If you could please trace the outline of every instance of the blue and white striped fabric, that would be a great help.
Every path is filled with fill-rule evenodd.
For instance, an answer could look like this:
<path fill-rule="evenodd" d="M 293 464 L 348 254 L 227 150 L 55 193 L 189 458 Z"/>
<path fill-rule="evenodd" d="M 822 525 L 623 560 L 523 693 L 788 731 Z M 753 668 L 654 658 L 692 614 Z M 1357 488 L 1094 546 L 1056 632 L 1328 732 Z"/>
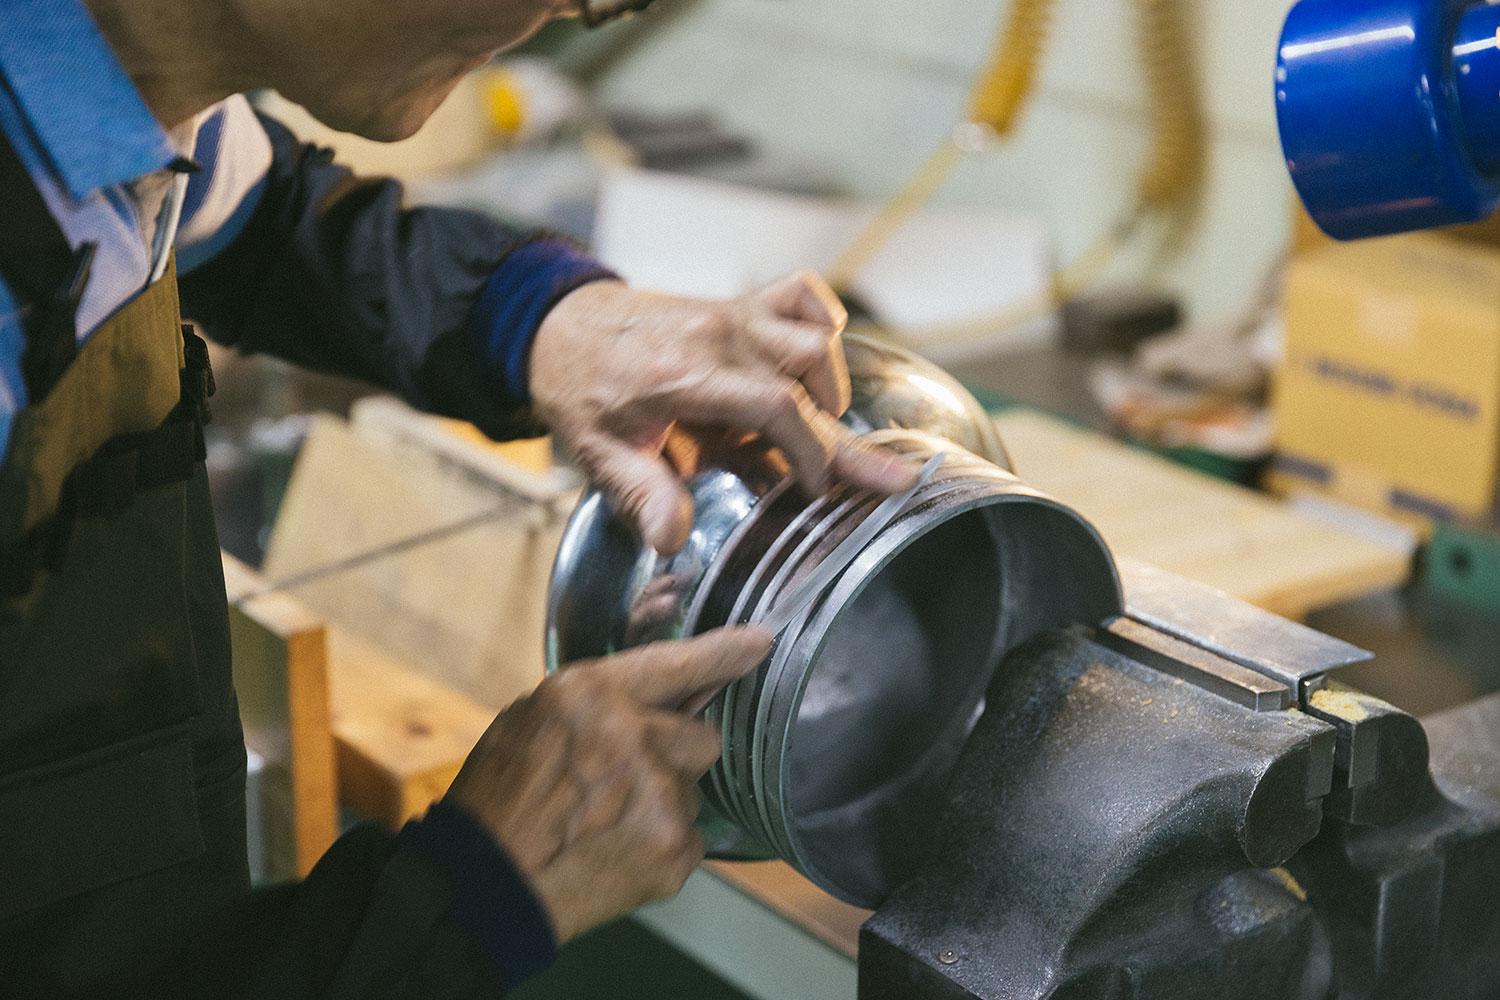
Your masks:
<path fill-rule="evenodd" d="M 232 239 L 253 209 L 272 156 L 269 141 L 243 96 L 231 98 L 168 133 L 158 124 L 79 0 L 6 0 L 0 4 L 0 131 L 18 154 L 71 246 L 92 240 L 97 246 L 91 279 L 79 307 L 76 332 L 80 345 L 108 318 L 139 294 L 172 244 L 174 222 L 180 271 L 210 259 Z M 19 364 L 25 341 L 16 301 L 0 278 L 0 456 L 5 450 L 13 417 L 28 403 Z M 203 169 L 174 185 L 168 166 L 179 155 L 191 156 Z"/>

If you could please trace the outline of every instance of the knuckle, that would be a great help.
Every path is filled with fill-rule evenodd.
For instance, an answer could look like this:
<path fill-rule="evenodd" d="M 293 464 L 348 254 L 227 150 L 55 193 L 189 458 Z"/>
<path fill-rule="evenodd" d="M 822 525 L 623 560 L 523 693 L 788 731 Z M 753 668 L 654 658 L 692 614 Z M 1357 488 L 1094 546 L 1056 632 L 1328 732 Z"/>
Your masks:
<path fill-rule="evenodd" d="M 786 419 L 800 419 L 801 411 L 800 400 L 793 384 L 789 382 L 779 387 L 775 392 L 771 400 L 771 411 L 777 418 Z"/>
<path fill-rule="evenodd" d="M 546 679 L 533 690 L 526 700 L 530 708 L 545 716 L 554 714 L 560 702 L 565 696 L 563 692 L 568 683 L 565 679 L 570 673 L 565 671 Z"/>
<path fill-rule="evenodd" d="M 706 845 L 703 838 L 696 829 L 689 829 L 686 833 L 683 841 L 682 848 L 686 870 L 683 876 L 684 880 L 691 870 L 704 860 L 706 856 Z"/>
<path fill-rule="evenodd" d="M 814 333 L 800 334 L 788 347 L 786 360 L 789 367 L 799 372 L 815 369 L 827 360 L 828 342 L 824 336 Z"/>
<path fill-rule="evenodd" d="M 643 838 L 642 849 L 646 856 L 656 859 L 658 865 L 665 859 L 673 858 L 679 853 L 684 836 L 683 832 L 676 826 L 668 823 L 656 823 L 646 832 Z"/>
<path fill-rule="evenodd" d="M 644 510 L 650 494 L 645 485 L 637 481 L 621 483 L 617 481 L 611 491 L 620 510 L 633 515 L 638 515 Z"/>
<path fill-rule="evenodd" d="M 537 689 L 536 695 L 540 700 L 537 705 L 553 717 L 573 722 L 590 712 L 594 698 L 594 680 L 589 668 L 563 670 Z"/>
<path fill-rule="evenodd" d="M 648 485 L 639 478 L 628 474 L 626 470 L 613 462 L 605 461 L 590 470 L 592 476 L 607 495 L 616 512 L 634 514 L 642 510 L 649 495 Z"/>
<path fill-rule="evenodd" d="M 674 788 L 674 782 L 658 769 L 651 769 L 641 776 L 638 787 L 643 805 L 650 814 L 665 824 L 681 821 L 683 810 Z"/>
<path fill-rule="evenodd" d="M 834 441 L 834 453 L 836 458 L 847 460 L 862 460 L 876 457 L 878 453 L 877 449 L 853 434 L 837 436 Z"/>
<path fill-rule="evenodd" d="M 583 687 L 587 686 L 588 676 L 585 672 L 588 668 L 584 668 L 560 671 L 537 689 L 537 695 L 546 700 L 548 704 L 555 706 L 568 706 L 578 701 Z"/>
<path fill-rule="evenodd" d="M 705 722 L 695 718 L 685 718 L 676 722 L 672 731 L 672 740 L 675 745 L 691 752 L 706 752 L 712 749 L 716 749 L 723 743 L 721 732 Z"/>
<path fill-rule="evenodd" d="M 692 756 L 692 770 L 699 776 L 713 765 L 721 755 L 723 747 L 723 738 L 708 726 L 700 724 L 687 738 L 690 743 L 689 749 Z"/>
<path fill-rule="evenodd" d="M 579 435 L 569 443 L 569 450 L 573 459 L 579 467 L 591 475 L 598 476 L 607 467 L 606 452 L 600 440 L 591 435 Z"/>
<path fill-rule="evenodd" d="M 674 895 L 681 890 L 685 883 L 705 857 L 703 841 L 695 832 L 690 832 L 679 844 L 671 863 L 663 867 L 660 888 L 661 894 L 667 896 Z"/>
<path fill-rule="evenodd" d="M 630 724 L 619 711 L 610 711 L 603 716 L 593 735 L 593 742 L 596 748 L 613 763 L 634 758 L 640 751 L 642 744 L 641 736 L 638 728 Z"/>

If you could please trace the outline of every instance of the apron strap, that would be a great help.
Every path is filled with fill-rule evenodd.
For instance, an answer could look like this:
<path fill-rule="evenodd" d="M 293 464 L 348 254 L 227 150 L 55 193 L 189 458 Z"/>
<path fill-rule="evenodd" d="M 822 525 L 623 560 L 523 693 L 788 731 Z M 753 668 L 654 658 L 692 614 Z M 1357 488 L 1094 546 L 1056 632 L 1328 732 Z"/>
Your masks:
<path fill-rule="evenodd" d="M 117 436 L 105 443 L 93 457 L 73 469 L 65 482 L 58 511 L 12 545 L 0 545 L 0 599 L 22 596 L 30 590 L 39 571 L 57 569 L 66 553 L 75 517 L 111 517 L 124 511 L 140 492 L 191 479 L 197 464 L 207 460 L 203 427 L 212 419 L 208 401 L 216 389 L 207 346 L 189 324 L 182 324 L 186 362 L 180 373 L 182 398 L 163 424 L 153 430 Z"/>
<path fill-rule="evenodd" d="M 88 242 L 74 253 L 12 145 L 0 133 L 0 275 L 19 300 L 27 342 L 20 364 L 31 403 L 42 401 L 76 354 L 76 311 L 90 274 L 96 243 Z"/>
<path fill-rule="evenodd" d="M 189 479 L 205 455 L 203 426 L 210 418 L 207 400 L 214 388 L 207 347 L 188 325 L 182 325 L 185 365 L 181 372 L 181 400 L 162 425 L 150 431 L 120 436 L 105 443 L 92 457 L 71 471 L 64 485 L 58 510 L 47 520 L 10 545 L 0 544 L 0 597 L 16 596 L 29 590 L 38 570 L 56 568 L 65 553 L 76 516 L 113 516 L 129 506 L 138 492 Z M 29 404 L 38 405 L 55 386 L 77 353 L 76 310 L 89 276 L 96 244 L 84 243 L 75 254 L 15 150 L 0 133 L 0 277 L 18 298 L 27 342 L 21 361 Z"/>

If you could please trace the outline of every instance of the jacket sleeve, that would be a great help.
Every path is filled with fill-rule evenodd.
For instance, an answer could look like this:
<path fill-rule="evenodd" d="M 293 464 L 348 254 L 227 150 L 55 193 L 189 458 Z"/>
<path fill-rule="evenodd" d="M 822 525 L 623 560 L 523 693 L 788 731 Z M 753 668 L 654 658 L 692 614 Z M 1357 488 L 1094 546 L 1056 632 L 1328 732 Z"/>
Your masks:
<path fill-rule="evenodd" d="M 410 823 L 397 837 L 370 825 L 357 826 L 339 838 L 303 882 L 254 891 L 205 928 L 183 955 L 177 973 L 168 975 L 169 993 L 180 997 L 250 1000 L 456 1000 L 494 999 L 551 964 L 556 952 L 550 924 L 526 883 L 473 820 L 454 807 L 438 804 L 423 821 Z"/>
<path fill-rule="evenodd" d="M 396 392 L 421 409 L 470 420 L 494 438 L 533 436 L 543 430 L 529 408 L 525 377 L 530 342 L 547 311 L 567 293 L 587 282 L 615 276 L 560 236 L 510 228 L 483 214 L 455 209 L 404 206 L 402 185 L 388 178 L 360 178 L 332 160 L 331 152 L 300 142 L 275 119 L 257 116 L 271 143 L 271 161 L 252 211 L 228 245 L 180 277 L 183 312 L 216 341 L 250 352 L 267 352 L 311 368 L 358 377 Z"/>

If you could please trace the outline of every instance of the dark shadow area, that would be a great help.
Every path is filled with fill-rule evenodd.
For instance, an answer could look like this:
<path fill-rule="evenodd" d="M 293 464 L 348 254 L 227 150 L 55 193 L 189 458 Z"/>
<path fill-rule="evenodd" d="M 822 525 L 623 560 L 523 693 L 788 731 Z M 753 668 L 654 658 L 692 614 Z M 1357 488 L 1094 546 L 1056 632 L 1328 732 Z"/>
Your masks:
<path fill-rule="evenodd" d="M 508 995 L 514 1000 L 583 1000 L 587 998 L 607 998 L 611 1000 L 659 1000 L 670 997 L 697 1000 L 746 1000 L 745 996 L 634 921 L 627 919 L 608 924 L 568 944 L 561 952 L 554 968 Z"/>

